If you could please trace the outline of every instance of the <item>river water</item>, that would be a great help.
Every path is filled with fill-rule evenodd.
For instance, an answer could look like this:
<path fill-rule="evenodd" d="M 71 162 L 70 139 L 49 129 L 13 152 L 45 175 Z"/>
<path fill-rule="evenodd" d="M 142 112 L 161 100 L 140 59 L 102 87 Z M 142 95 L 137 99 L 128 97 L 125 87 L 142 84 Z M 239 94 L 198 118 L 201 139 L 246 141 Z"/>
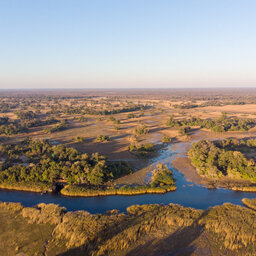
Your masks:
<path fill-rule="evenodd" d="M 117 209 L 124 213 L 128 206 L 136 204 L 166 204 L 174 203 L 182 205 L 186 207 L 192 207 L 198 209 L 206 209 L 209 207 L 222 204 L 228 202 L 235 204 L 242 205 L 241 200 L 243 198 L 256 198 L 256 193 L 236 192 L 231 190 L 218 188 L 219 189 L 209 189 L 188 181 L 185 177 L 172 166 L 172 162 L 177 156 L 179 152 L 173 150 L 173 145 L 169 145 L 164 149 L 162 149 L 158 157 L 151 160 L 155 164 L 160 162 L 166 164 L 173 172 L 176 181 L 177 189 L 175 192 L 171 192 L 164 194 L 150 194 L 130 196 L 113 196 L 91 197 L 69 197 L 53 194 L 47 194 L 41 195 L 40 193 L 24 192 L 0 190 L 0 201 L 11 202 L 20 202 L 25 206 L 32 206 L 42 202 L 47 203 L 54 203 L 66 207 L 68 211 L 85 210 L 91 213 L 104 213 L 108 210 L 113 209 Z"/>

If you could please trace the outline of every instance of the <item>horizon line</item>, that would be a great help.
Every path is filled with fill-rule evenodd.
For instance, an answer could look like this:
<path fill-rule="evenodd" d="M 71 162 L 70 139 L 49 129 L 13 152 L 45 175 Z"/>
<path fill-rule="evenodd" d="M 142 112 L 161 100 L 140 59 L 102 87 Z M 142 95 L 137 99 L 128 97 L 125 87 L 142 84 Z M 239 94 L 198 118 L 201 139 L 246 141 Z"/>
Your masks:
<path fill-rule="evenodd" d="M 0 88 L 0 91 L 33 91 L 37 90 L 41 91 L 54 90 L 161 90 L 184 89 L 230 89 L 256 89 L 256 85 L 254 86 L 250 86 L 246 87 L 244 86 L 240 86 L 230 87 L 232 86 L 224 87 L 135 87 L 131 88 L 127 87 L 123 88 L 111 87 L 104 88 L 104 87 L 91 88 L 93 87 L 81 88 L 64 87 L 62 88 L 58 87 L 54 88 L 11 88 L 6 89 Z"/>

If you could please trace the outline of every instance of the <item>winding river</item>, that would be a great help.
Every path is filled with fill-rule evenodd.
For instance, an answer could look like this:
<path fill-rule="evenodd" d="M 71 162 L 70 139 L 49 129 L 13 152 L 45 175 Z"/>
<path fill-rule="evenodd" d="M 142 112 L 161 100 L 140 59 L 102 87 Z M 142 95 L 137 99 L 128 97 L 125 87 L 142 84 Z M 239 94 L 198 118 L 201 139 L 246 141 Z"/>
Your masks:
<path fill-rule="evenodd" d="M 176 192 L 171 192 L 164 194 L 150 194 L 131 196 L 119 196 L 89 197 L 66 197 L 54 194 L 48 194 L 42 195 L 38 193 L 12 191 L 0 190 L 0 201 L 11 202 L 20 202 L 25 206 L 32 206 L 42 202 L 47 203 L 54 203 L 66 207 L 68 211 L 85 210 L 91 213 L 104 213 L 108 210 L 113 209 L 117 209 L 124 213 L 128 206 L 136 204 L 155 204 L 153 203 L 162 204 L 160 203 L 167 204 L 174 203 L 182 205 L 186 207 L 192 207 L 198 209 L 206 209 L 211 206 L 220 205 L 226 202 L 241 205 L 241 199 L 245 197 L 248 198 L 255 198 L 256 193 L 236 192 L 226 189 L 209 189 L 188 181 L 185 177 L 172 166 L 172 162 L 178 155 L 180 156 L 181 152 L 184 148 L 181 143 L 179 147 L 172 145 L 167 146 L 165 149 L 162 149 L 158 157 L 151 160 L 156 165 L 158 161 L 165 164 L 172 170 L 176 180 L 177 188 Z"/>

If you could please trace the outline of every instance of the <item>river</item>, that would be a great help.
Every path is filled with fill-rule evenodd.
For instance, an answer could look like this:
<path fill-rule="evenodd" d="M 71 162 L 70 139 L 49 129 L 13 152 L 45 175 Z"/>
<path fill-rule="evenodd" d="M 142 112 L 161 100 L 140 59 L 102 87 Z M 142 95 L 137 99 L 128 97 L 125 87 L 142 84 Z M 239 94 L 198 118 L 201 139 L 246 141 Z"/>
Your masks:
<path fill-rule="evenodd" d="M 125 212 L 128 206 L 136 204 L 168 204 L 173 203 L 182 205 L 186 207 L 192 207 L 196 209 L 203 209 L 228 202 L 239 205 L 242 205 L 241 198 L 255 198 L 256 194 L 254 193 L 240 192 L 235 192 L 231 190 L 218 188 L 219 189 L 209 189 L 189 181 L 178 171 L 172 166 L 172 162 L 181 151 L 174 149 L 174 145 L 169 145 L 164 149 L 162 149 L 158 157 L 151 160 L 155 165 L 159 162 L 166 164 L 173 172 L 176 181 L 177 187 L 176 191 L 163 194 L 150 194 L 130 196 L 113 196 L 91 197 L 67 197 L 55 194 L 47 194 L 41 195 L 40 193 L 24 192 L 1 190 L 0 193 L 0 201 L 11 202 L 20 202 L 25 206 L 32 206 L 42 202 L 47 203 L 53 203 L 65 207 L 70 211 L 83 210 L 88 211 L 91 213 L 104 213 L 108 210 L 115 209 Z"/>

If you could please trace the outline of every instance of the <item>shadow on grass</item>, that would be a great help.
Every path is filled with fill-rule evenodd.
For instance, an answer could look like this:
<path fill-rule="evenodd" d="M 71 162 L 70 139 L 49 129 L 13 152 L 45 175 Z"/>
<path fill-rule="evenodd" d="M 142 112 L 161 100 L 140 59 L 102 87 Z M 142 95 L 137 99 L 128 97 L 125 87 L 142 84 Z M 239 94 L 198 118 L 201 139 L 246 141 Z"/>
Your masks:
<path fill-rule="evenodd" d="M 188 256 L 196 254 L 197 255 L 205 255 L 209 256 L 213 255 L 208 242 L 206 237 L 204 235 L 202 227 L 197 224 L 197 219 L 192 225 L 178 229 L 178 230 L 162 239 L 158 240 L 153 237 L 158 234 L 157 232 L 150 234 L 150 232 L 146 238 L 144 233 L 142 234 L 136 243 L 140 245 L 130 245 L 132 249 L 127 252 L 123 251 L 121 255 L 132 256 L 160 256 Z M 96 252 L 98 245 L 92 245 L 87 247 L 83 246 L 69 250 L 59 255 L 59 256 L 86 255 L 90 255 L 96 248 Z M 134 225 L 138 224 L 138 220 L 134 219 L 131 223 L 119 223 L 120 230 L 113 227 L 107 229 L 112 231 L 111 235 L 106 235 L 103 239 L 99 245 L 110 239 L 127 228 L 129 228 Z M 204 244 L 208 244 L 209 245 L 205 247 L 201 247 L 196 241 L 200 236 L 200 240 L 204 240 Z M 113 251 L 106 254 L 107 255 L 120 255 L 116 252 Z M 143 243 L 143 239 L 147 241 L 146 243 Z"/>

